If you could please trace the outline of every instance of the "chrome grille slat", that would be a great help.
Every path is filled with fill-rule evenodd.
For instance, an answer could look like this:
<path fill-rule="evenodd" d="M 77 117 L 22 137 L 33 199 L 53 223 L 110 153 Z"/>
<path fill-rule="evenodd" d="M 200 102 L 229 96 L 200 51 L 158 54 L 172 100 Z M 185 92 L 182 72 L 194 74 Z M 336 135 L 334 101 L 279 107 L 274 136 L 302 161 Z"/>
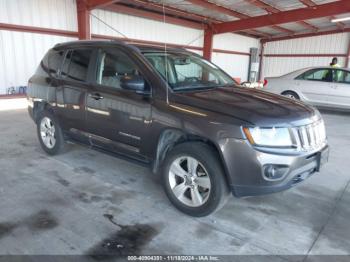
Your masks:
<path fill-rule="evenodd" d="M 322 146 L 326 141 L 326 135 L 325 133 L 323 121 L 318 121 L 315 123 L 304 126 L 296 127 L 295 130 L 294 134 L 296 135 L 297 144 L 299 149 L 306 151 Z"/>

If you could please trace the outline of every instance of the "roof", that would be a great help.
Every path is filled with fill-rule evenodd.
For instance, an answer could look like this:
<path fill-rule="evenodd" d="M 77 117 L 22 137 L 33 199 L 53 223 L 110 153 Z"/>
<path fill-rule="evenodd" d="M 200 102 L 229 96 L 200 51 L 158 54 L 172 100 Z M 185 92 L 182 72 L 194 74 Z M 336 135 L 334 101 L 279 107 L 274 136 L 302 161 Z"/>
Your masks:
<path fill-rule="evenodd" d="M 350 72 L 350 69 L 348 68 L 343 68 L 345 67 L 340 68 L 336 68 L 328 66 L 316 66 L 312 67 L 309 67 L 298 69 L 294 71 L 290 72 L 280 76 L 278 77 L 289 78 L 294 78 L 294 77 L 299 75 L 310 70 L 317 69 L 341 69 Z"/>
<path fill-rule="evenodd" d="M 165 48 L 164 46 L 147 44 L 134 44 L 131 42 L 129 43 L 125 41 L 113 40 L 78 40 L 76 41 L 70 41 L 56 44 L 53 48 L 65 48 L 87 46 L 112 46 L 121 45 L 136 48 L 141 52 L 164 52 Z M 169 52 L 184 52 L 193 53 L 183 48 L 172 48 L 167 47 L 166 50 Z"/>
<path fill-rule="evenodd" d="M 122 45 L 126 45 L 126 43 L 122 41 L 112 40 L 78 40 L 74 41 L 70 41 L 59 43 L 54 46 L 54 48 L 65 47 L 65 48 L 69 47 L 86 46 L 93 46 L 108 45 L 112 46 L 117 44 Z"/>

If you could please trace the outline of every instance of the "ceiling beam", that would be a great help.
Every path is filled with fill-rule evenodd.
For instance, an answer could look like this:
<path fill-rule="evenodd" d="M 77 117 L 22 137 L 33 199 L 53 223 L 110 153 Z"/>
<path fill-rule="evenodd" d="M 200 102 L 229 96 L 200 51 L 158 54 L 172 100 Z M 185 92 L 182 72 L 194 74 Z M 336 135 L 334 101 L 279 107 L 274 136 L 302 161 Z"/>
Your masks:
<path fill-rule="evenodd" d="M 218 20 L 205 16 L 193 13 L 180 9 L 164 5 L 159 4 L 145 0 L 123 0 L 119 3 L 129 6 L 142 9 L 148 11 L 161 13 L 162 14 L 164 10 L 165 15 L 169 15 L 183 19 L 190 20 L 202 23 L 214 23 L 223 22 Z"/>
<path fill-rule="evenodd" d="M 300 2 L 306 6 L 312 8 L 316 6 L 316 3 L 313 2 L 313 0 L 299 0 L 299 2 Z M 336 24 L 339 29 L 343 29 L 345 26 L 345 24 L 341 22 L 337 22 Z M 332 16 L 331 15 L 330 20 L 335 19 L 335 18 L 336 17 Z"/>
<path fill-rule="evenodd" d="M 303 4 L 308 7 L 313 7 L 317 5 L 311 0 L 299 0 L 299 2 L 301 2 Z"/>
<path fill-rule="evenodd" d="M 212 24 L 217 23 L 221 23 L 224 21 L 205 16 L 196 14 L 185 11 L 181 9 L 175 8 L 174 7 L 164 6 L 164 10 L 166 14 L 174 15 L 179 17 L 180 18 L 188 18 L 197 20 L 203 23 L 207 23 Z M 145 0 L 125 0 L 122 2 L 134 4 L 148 9 L 152 11 L 164 12 L 163 11 L 163 6 L 159 4 Z M 252 37 L 257 37 L 255 36 L 267 38 L 272 37 L 272 35 L 267 33 L 252 29 L 253 30 L 247 30 L 246 33 L 240 32 L 238 33 Z M 246 18 L 250 17 L 247 15 L 235 12 L 235 15 L 239 15 L 245 18 Z M 230 15 L 233 16 L 233 12 L 232 14 L 230 9 Z"/>
<path fill-rule="evenodd" d="M 209 10 L 213 10 L 236 18 L 242 19 L 246 19 L 252 17 L 243 13 L 238 12 L 234 10 L 221 6 L 215 4 L 204 0 L 186 0 L 189 2 L 195 5 L 200 6 L 204 8 Z M 274 29 L 283 32 L 292 34 L 295 32 L 294 31 L 278 26 L 272 26 Z"/>
<path fill-rule="evenodd" d="M 100 8 L 110 5 L 111 5 L 120 1 L 121 0 L 85 0 L 86 4 L 89 10 Z"/>
<path fill-rule="evenodd" d="M 341 22 L 337 22 L 335 23 L 339 29 L 341 29 L 345 28 L 346 24 L 345 24 Z M 330 19 L 331 20 L 336 19 L 336 17 L 335 16 L 331 16 Z"/>
<path fill-rule="evenodd" d="M 350 12 L 350 1 L 346 0 L 341 0 L 339 1 L 318 5 L 312 8 L 304 8 L 286 11 L 282 11 L 278 13 L 253 17 L 236 21 L 225 22 L 220 24 L 213 25 L 213 29 L 216 34 L 230 32 L 245 30 L 260 27 L 275 25 L 300 21 L 307 19 L 312 19 L 335 15 Z"/>
<path fill-rule="evenodd" d="M 350 32 L 350 28 L 344 28 L 342 29 L 328 30 L 315 32 L 309 33 L 304 33 L 287 36 L 278 37 L 274 37 L 266 39 L 261 39 L 261 42 L 265 43 L 268 42 L 281 41 L 285 40 L 289 40 L 299 38 L 311 37 L 324 35 L 328 35 L 333 34 Z"/>
<path fill-rule="evenodd" d="M 245 0 L 251 4 L 256 6 L 262 9 L 263 9 L 269 13 L 274 14 L 272 13 L 277 13 L 281 12 L 281 10 L 266 3 L 261 0 Z M 311 24 L 304 21 L 298 21 L 296 22 L 304 27 L 305 27 L 314 31 L 318 31 L 316 30 L 320 29 Z"/>
<path fill-rule="evenodd" d="M 159 21 L 164 21 L 159 19 L 159 14 L 163 15 L 162 14 L 164 10 L 166 17 L 166 21 L 170 23 L 171 21 L 167 18 L 171 17 L 183 20 L 197 23 L 202 24 L 202 26 L 210 25 L 216 23 L 221 23 L 224 21 L 219 20 L 209 17 L 184 11 L 184 10 L 164 5 L 164 9 L 162 5 L 152 2 L 145 0 L 122 0 L 116 5 L 117 7 L 124 6 L 118 9 L 112 6 L 105 7 L 104 9 L 108 9 L 115 12 L 123 13 L 123 12 L 130 15 L 134 15 L 146 18 L 153 19 L 153 13 L 156 12 L 158 22 Z M 252 29 L 253 30 L 241 31 L 236 33 L 250 37 L 259 38 L 268 38 L 272 37 L 272 35 Z M 130 8 L 138 9 L 141 11 L 135 11 L 134 14 Z M 179 21 L 174 24 L 178 24 L 182 25 Z M 124 8 L 128 6 L 129 8 Z"/>
<path fill-rule="evenodd" d="M 113 4 L 115 5 L 110 5 L 103 7 L 103 9 L 118 13 L 121 13 L 136 16 L 150 19 L 163 22 L 164 20 L 164 16 L 161 14 L 151 12 L 139 9 L 134 8 L 119 4 Z M 165 17 L 165 22 L 167 23 L 179 25 L 191 28 L 198 29 L 202 29 L 200 30 L 207 28 L 207 25 L 202 23 L 187 20 L 169 16 Z"/>
<path fill-rule="evenodd" d="M 216 11 L 220 13 L 224 14 L 241 19 L 249 18 L 250 16 L 233 10 L 231 9 L 226 8 L 204 0 L 187 0 L 187 2 L 189 2 L 195 5 L 200 6 L 204 8 L 212 11 Z"/>

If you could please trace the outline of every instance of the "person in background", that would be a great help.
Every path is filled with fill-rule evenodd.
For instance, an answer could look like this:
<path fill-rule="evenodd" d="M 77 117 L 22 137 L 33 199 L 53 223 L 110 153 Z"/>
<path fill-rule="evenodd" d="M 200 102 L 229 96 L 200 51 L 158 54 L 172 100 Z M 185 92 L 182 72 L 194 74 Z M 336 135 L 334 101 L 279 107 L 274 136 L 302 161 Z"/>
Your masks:
<path fill-rule="evenodd" d="M 341 67 L 338 65 L 338 61 L 336 57 L 335 56 L 332 60 L 332 62 L 330 64 L 331 67 L 337 68 Z"/>
<path fill-rule="evenodd" d="M 324 72 L 323 79 L 324 81 L 331 82 L 335 80 L 336 82 L 339 79 L 340 75 L 339 76 L 340 71 L 338 70 L 336 70 L 339 72 L 335 72 L 335 70 L 331 70 L 325 70 Z M 330 65 L 330 67 L 337 68 L 339 68 L 338 61 L 336 57 L 334 57 L 331 62 Z"/>

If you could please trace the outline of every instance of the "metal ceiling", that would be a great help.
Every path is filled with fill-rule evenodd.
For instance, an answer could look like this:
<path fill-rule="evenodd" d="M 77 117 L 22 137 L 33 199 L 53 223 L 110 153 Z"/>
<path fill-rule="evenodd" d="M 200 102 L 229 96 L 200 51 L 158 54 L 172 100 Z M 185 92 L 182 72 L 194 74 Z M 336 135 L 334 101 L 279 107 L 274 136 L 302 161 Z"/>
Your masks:
<path fill-rule="evenodd" d="M 312 6 L 339 1 L 337 0 L 202 0 L 119 0 L 116 5 L 124 5 L 145 10 L 152 12 L 160 12 L 163 5 L 172 10 L 179 10 L 185 12 L 181 14 L 175 14 L 176 18 L 203 23 L 213 23 L 233 21 L 250 17 L 259 16 L 286 11 L 304 8 L 312 8 Z M 334 16 L 283 24 L 265 27 L 258 27 L 252 31 L 252 29 L 238 32 L 259 38 L 281 37 L 303 33 L 308 33 L 317 32 L 325 30 L 335 30 L 350 27 L 350 21 L 338 23 L 331 23 Z M 194 14 L 198 16 L 197 18 L 188 14 Z M 341 17 L 347 16 L 343 14 L 338 16 Z M 170 13 L 166 15 L 175 15 Z"/>

